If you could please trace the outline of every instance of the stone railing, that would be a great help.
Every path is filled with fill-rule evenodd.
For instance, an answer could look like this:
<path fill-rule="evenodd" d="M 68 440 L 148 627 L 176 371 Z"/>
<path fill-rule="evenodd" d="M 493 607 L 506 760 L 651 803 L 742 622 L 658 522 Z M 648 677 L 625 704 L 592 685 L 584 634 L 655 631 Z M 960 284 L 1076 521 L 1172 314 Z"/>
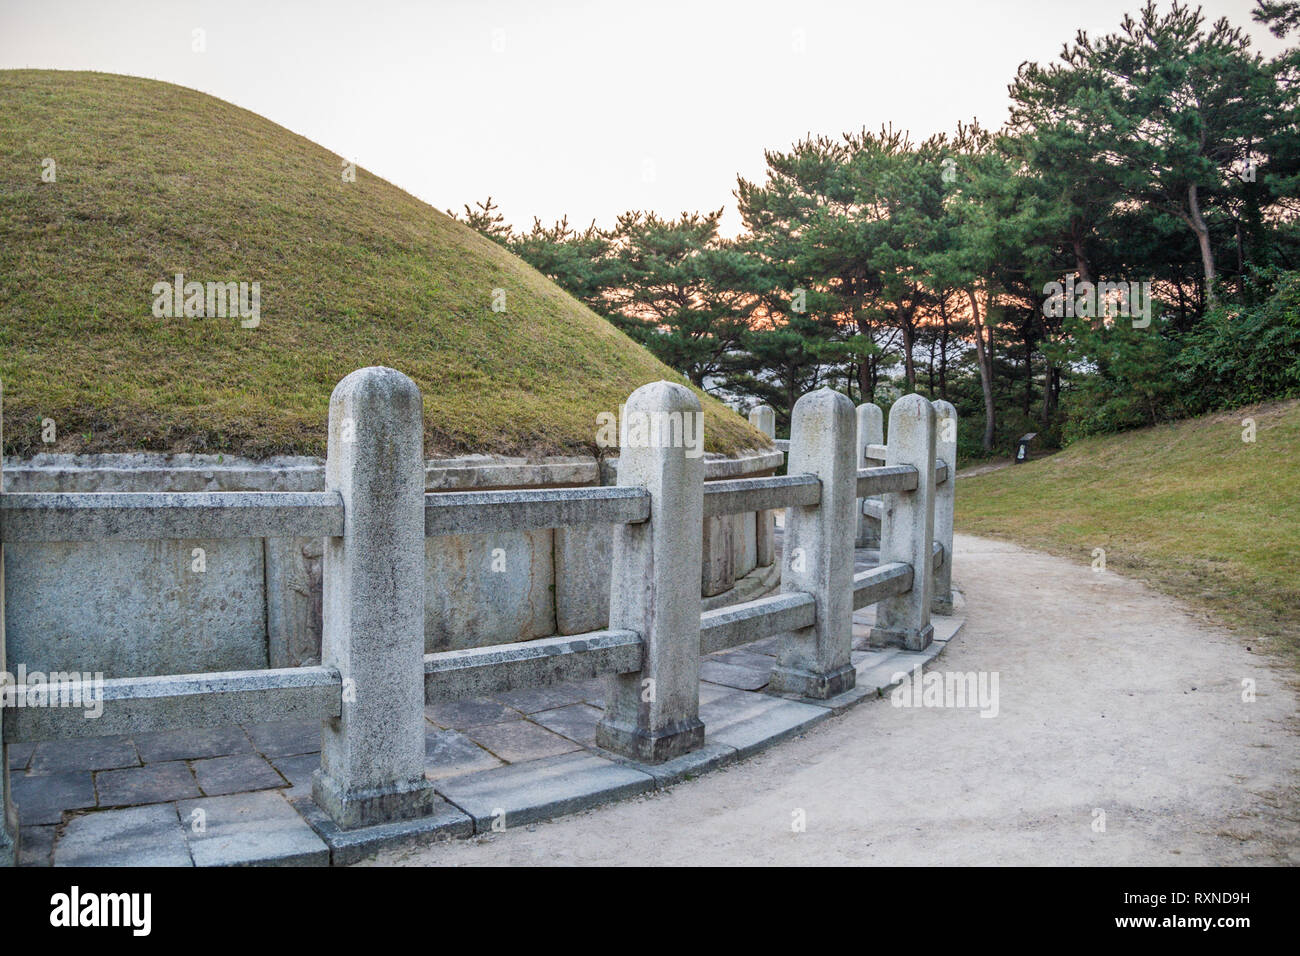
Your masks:
<path fill-rule="evenodd" d="M 771 691 L 825 701 L 853 688 L 856 674 L 850 660 L 853 610 L 877 605 L 873 642 L 920 650 L 932 641 L 931 606 L 944 594 L 950 560 L 955 424 L 951 406 L 907 395 L 891 408 L 888 447 L 862 440 L 849 399 L 826 389 L 805 396 L 794 406 L 787 475 L 704 482 L 706 464 L 666 438 L 672 418 L 701 411 L 689 389 L 662 381 L 635 390 L 623 411 L 655 422 L 649 442 L 622 448 L 614 487 L 425 493 L 421 395 L 412 380 L 392 369 L 367 367 L 344 378 L 331 397 L 324 491 L 0 493 L 0 595 L 6 543 L 305 537 L 325 539 L 322 661 L 314 666 L 110 679 L 94 687 L 59 686 L 59 699 L 82 701 L 97 694 L 103 710 L 92 720 L 81 707 L 10 705 L 29 696 L 5 669 L 3 601 L 0 605 L 0 671 L 5 682 L 0 727 L 5 752 L 11 743 L 158 731 L 269 720 L 320 719 L 322 730 L 321 766 L 313 779 L 313 798 L 336 826 L 347 829 L 419 819 L 434 812 L 437 798 L 424 773 L 424 704 L 579 679 L 609 678 L 596 743 L 630 761 L 654 765 L 701 747 L 707 730 L 699 717 L 699 656 L 780 634 Z M 425 654 L 425 567 L 427 548 L 453 536 L 590 525 L 614 525 L 608 628 L 574 635 Z M 780 593 L 705 612 L 699 587 L 706 518 L 785 510 Z M 880 566 L 854 574 L 857 502 L 880 496 Z M 6 773 L 0 788 L 0 861 L 14 861 L 18 831 Z M 883 466 L 864 468 L 867 458 L 883 457 Z"/>

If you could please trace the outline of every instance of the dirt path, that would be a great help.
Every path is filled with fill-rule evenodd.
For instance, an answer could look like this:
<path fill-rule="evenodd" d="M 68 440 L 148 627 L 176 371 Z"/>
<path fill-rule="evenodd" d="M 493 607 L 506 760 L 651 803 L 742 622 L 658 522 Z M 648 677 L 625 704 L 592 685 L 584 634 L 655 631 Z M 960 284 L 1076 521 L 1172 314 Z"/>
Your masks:
<path fill-rule="evenodd" d="M 1012 458 L 1003 458 L 960 469 L 956 477 L 959 479 L 971 477 L 1001 470 L 1014 464 Z"/>
<path fill-rule="evenodd" d="M 938 671 L 987 671 L 999 674 L 999 715 L 989 720 L 974 709 L 897 708 L 887 699 L 867 702 L 757 757 L 663 792 L 515 831 L 386 855 L 378 862 L 441 865 L 504 864 L 1221 864 L 1300 863 L 1296 698 L 1283 673 L 1246 649 L 1249 641 L 1199 622 L 1177 604 L 1138 583 L 999 542 L 959 536 L 954 576 L 967 595 L 967 629 L 934 664 Z M 1242 700 L 1242 679 L 1254 679 L 1256 700 Z M 796 809 L 806 814 L 806 832 L 791 832 Z M 1094 830 L 1097 810 L 1105 812 L 1105 832 Z"/>

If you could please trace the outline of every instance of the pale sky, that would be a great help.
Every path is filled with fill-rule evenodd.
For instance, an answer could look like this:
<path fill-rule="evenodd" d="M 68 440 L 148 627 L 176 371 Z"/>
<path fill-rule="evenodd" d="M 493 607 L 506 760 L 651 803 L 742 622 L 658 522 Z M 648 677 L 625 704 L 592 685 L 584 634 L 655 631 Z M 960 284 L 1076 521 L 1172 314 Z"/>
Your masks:
<path fill-rule="evenodd" d="M 277 2 L 270 0 L 120 0 L 0 0 L 0 67 L 85 69 L 152 77 L 204 91 L 259 113 L 349 159 L 443 210 L 492 195 L 516 228 L 569 215 L 570 223 L 610 225 L 619 212 L 636 207 L 668 214 L 725 207 L 724 234 L 741 229 L 733 195 L 737 175 L 762 178 L 764 149 L 785 148 L 809 132 L 831 134 L 892 122 L 920 139 L 976 115 L 986 126 L 999 126 L 1007 116 L 1007 86 L 1022 60 L 1052 61 L 1080 27 L 1097 34 L 1116 31 L 1124 12 L 1138 12 L 1141 0 L 988 0 L 722 2 L 663 0 L 595 3 L 552 0 Z M 1270 56 L 1284 46 L 1249 18 L 1254 0 L 1206 0 L 1207 20 L 1226 15 L 1253 36 L 1260 51 Z M 204 30 L 205 50 L 194 51 L 194 30 Z"/>

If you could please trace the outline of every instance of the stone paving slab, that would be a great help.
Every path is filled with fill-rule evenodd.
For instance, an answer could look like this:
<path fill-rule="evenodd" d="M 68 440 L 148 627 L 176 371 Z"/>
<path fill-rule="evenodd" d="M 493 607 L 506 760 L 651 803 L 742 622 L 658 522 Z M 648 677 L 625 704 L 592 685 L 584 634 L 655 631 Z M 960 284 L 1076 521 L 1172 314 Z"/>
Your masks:
<path fill-rule="evenodd" d="M 924 665 L 937 656 L 942 649 L 941 642 L 932 642 L 924 651 L 901 651 L 889 659 L 886 663 L 887 667 L 891 667 L 897 672 L 909 672 Z"/>
<path fill-rule="evenodd" d="M 503 821 L 506 829 L 586 809 L 595 805 L 639 794 L 655 788 L 655 779 L 648 774 L 586 752 L 580 751 L 442 781 L 437 786 L 438 792 L 473 819 L 476 833 L 492 832 L 494 820 Z"/>
<path fill-rule="evenodd" d="M 96 800 L 92 774 L 88 771 L 50 774 L 11 774 L 11 785 L 13 789 L 13 802 L 17 803 L 20 825 L 60 824 L 64 811 L 94 807 Z"/>
<path fill-rule="evenodd" d="M 53 825 L 41 825 L 20 827 L 20 866 L 48 867 L 52 865 L 52 852 L 56 836 L 57 827 Z"/>
<path fill-rule="evenodd" d="M 271 763 L 290 786 L 281 791 L 286 800 L 305 795 L 310 796 L 312 788 L 311 776 L 320 765 L 320 755 L 315 753 L 270 758 Z"/>
<path fill-rule="evenodd" d="M 699 698 L 702 707 L 705 703 L 714 701 L 734 693 L 737 689 L 726 686 L 702 681 L 700 684 Z"/>
<path fill-rule="evenodd" d="M 179 802 L 177 807 L 192 858 L 195 866 L 232 866 L 259 865 L 324 866 L 330 863 L 330 852 L 326 843 L 280 794 L 271 790 Z"/>
<path fill-rule="evenodd" d="M 238 726 L 228 726 L 136 735 L 133 739 L 141 758 L 146 764 L 166 761 L 195 759 L 251 752 L 252 745 L 246 733 Z"/>
<path fill-rule="evenodd" d="M 527 720 L 519 719 L 470 728 L 465 731 L 466 736 L 497 757 L 511 764 L 533 761 L 578 750 L 580 746 L 573 741 Z"/>
<path fill-rule="evenodd" d="M 147 806 L 87 813 L 73 818 L 67 823 L 52 851 L 55 866 L 192 866 L 192 861 L 183 830 L 174 804 L 156 804 Z"/>
<path fill-rule="evenodd" d="M 319 753 L 321 748 L 321 722 L 314 721 L 288 721 L 270 722 L 250 725 L 244 728 L 257 751 L 268 757 L 289 756 L 307 753 Z"/>
<path fill-rule="evenodd" d="M 566 683 L 557 685 L 521 689 L 492 695 L 492 699 L 527 715 L 584 702 L 592 695 L 592 688 L 576 683 Z M 597 690 L 596 695 L 600 695 L 603 691 Z"/>
<path fill-rule="evenodd" d="M 769 654 L 751 651 L 745 645 L 737 648 L 726 650 L 710 655 L 707 659 L 716 660 L 729 664 L 761 670 L 769 670 L 775 665 L 776 657 L 775 653 Z"/>
<path fill-rule="evenodd" d="M 743 691 L 737 691 L 707 704 L 701 702 L 700 715 L 705 724 L 707 740 L 734 748 L 741 757 L 747 756 L 764 747 L 807 729 L 830 716 L 830 711 L 826 708 L 770 695 Z"/>
<path fill-rule="evenodd" d="M 425 706 L 425 717 L 440 728 L 462 730 L 473 727 L 491 724 L 506 720 L 517 719 L 523 716 L 521 712 L 490 697 L 479 697 Z"/>
<path fill-rule="evenodd" d="M 894 677 L 901 672 L 905 672 L 907 668 L 897 666 L 892 662 L 887 662 L 886 664 L 871 668 L 859 675 L 859 688 L 864 688 L 869 692 L 862 696 L 879 696 L 899 683 Z"/>
<path fill-rule="evenodd" d="M 293 799 L 291 806 L 329 846 L 331 864 L 345 865 L 357 862 L 384 849 L 440 840 L 463 838 L 473 835 L 474 823 L 470 817 L 441 797 L 437 798 L 431 815 L 415 820 L 344 830 L 322 811 L 309 796 Z"/>
<path fill-rule="evenodd" d="M 8 765 L 11 770 L 20 770 L 26 768 L 35 749 L 35 743 L 15 743 L 8 746 Z"/>
<path fill-rule="evenodd" d="M 933 641 L 938 642 L 946 642 L 957 636 L 964 624 L 964 618 L 952 616 L 935 616 L 931 618 L 934 631 Z"/>
<path fill-rule="evenodd" d="M 644 764 L 598 748 L 592 748 L 594 752 L 616 763 L 649 775 L 654 778 L 656 787 L 665 788 L 695 777 L 739 759 L 738 751 L 733 747 L 707 739 L 703 747 L 658 765 Z"/>
<path fill-rule="evenodd" d="M 759 669 L 705 658 L 700 665 L 700 679 L 708 682 L 745 691 L 758 691 L 770 682 L 771 668 Z"/>
<path fill-rule="evenodd" d="M 29 765 L 31 771 L 38 773 L 53 773 L 69 771 L 96 770 L 140 766 L 140 760 L 134 745 L 129 738 L 116 736 L 47 741 L 37 743 Z"/>
<path fill-rule="evenodd" d="M 468 773 L 504 766 L 504 762 L 478 745 L 463 733 L 453 730 L 431 730 L 425 736 L 426 752 L 425 777 L 432 781 Z"/>
<path fill-rule="evenodd" d="M 933 642 L 925 651 L 913 654 L 894 648 L 883 648 L 862 652 L 852 652 L 855 668 L 855 686 L 831 699 L 820 701 L 798 698 L 812 704 L 827 707 L 837 715 L 862 700 L 879 695 L 894 684 L 894 675 L 902 670 L 909 670 L 916 665 L 917 659 L 923 663 L 931 660 L 943 650 L 945 644 Z M 904 655 L 908 655 L 905 662 L 898 663 Z"/>
<path fill-rule="evenodd" d="M 775 657 L 779 650 L 782 640 L 782 635 L 775 635 L 743 645 L 742 648 L 749 653 L 760 654 L 764 656 Z"/>
<path fill-rule="evenodd" d="M 868 650 L 855 650 L 851 652 L 851 660 L 856 670 L 860 671 L 874 667 L 884 662 L 898 653 L 898 649 L 888 648 L 879 648 Z"/>
<path fill-rule="evenodd" d="M 533 714 L 531 719 L 550 730 L 567 738 L 589 749 L 595 747 L 596 728 L 604 710 L 585 703 L 577 703 Z"/>
<path fill-rule="evenodd" d="M 95 775 L 100 807 L 131 806 L 166 802 L 201 796 L 201 791 L 188 765 L 182 761 L 171 761 L 124 769 L 101 771 Z"/>
<path fill-rule="evenodd" d="M 214 796 L 285 786 L 285 781 L 264 758 L 256 754 L 243 754 L 192 761 L 194 773 L 203 794 Z"/>

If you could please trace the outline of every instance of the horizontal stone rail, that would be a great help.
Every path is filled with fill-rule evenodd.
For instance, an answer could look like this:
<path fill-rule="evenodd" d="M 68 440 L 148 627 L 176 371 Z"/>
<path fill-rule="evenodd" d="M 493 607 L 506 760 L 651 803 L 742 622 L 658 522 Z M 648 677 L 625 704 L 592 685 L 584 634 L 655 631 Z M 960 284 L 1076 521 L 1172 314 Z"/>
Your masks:
<path fill-rule="evenodd" d="M 863 503 L 863 513 L 878 522 L 883 519 L 884 511 L 884 503 L 878 499 L 866 499 Z M 942 545 L 936 541 L 936 547 L 942 550 Z"/>
<path fill-rule="evenodd" d="M 342 502 L 337 494 L 329 492 L 191 492 L 169 493 L 129 492 L 88 492 L 84 493 L 17 493 L 0 496 L 0 539 L 9 542 L 65 542 L 115 540 L 216 539 L 273 536 L 339 536 L 345 522 Z"/>
<path fill-rule="evenodd" d="M 98 685 L 82 680 L 55 681 L 51 674 L 41 692 L 62 702 L 57 706 L 5 706 L 3 713 L 3 735 L 5 743 L 135 734 L 237 723 L 303 719 L 327 719 L 339 716 L 342 680 L 338 671 L 329 666 L 104 680 Z M 16 700 L 31 700 L 31 685 L 9 685 L 5 694 Z M 102 712 L 92 718 L 87 715 L 102 706 Z"/>
<path fill-rule="evenodd" d="M 917 468 L 907 465 L 887 466 L 859 469 L 857 473 L 856 496 L 861 497 L 892 492 L 915 491 L 918 485 L 919 476 Z"/>
<path fill-rule="evenodd" d="M 870 445 L 865 460 L 871 462 L 884 462 L 886 445 Z M 941 484 L 949 479 L 949 468 L 946 462 L 941 459 L 936 461 L 936 484 Z"/>
<path fill-rule="evenodd" d="M 815 601 L 812 595 L 800 591 L 771 595 L 748 602 L 706 612 L 701 617 L 700 649 L 703 655 L 744 644 L 787 631 L 811 627 L 815 621 Z"/>
<path fill-rule="evenodd" d="M 703 516 L 707 517 L 768 509 L 780 509 L 788 507 L 817 505 L 821 499 L 821 482 L 813 475 L 788 475 L 709 482 L 704 487 Z"/>
<path fill-rule="evenodd" d="M 779 642 L 769 688 L 776 693 L 830 701 L 853 689 L 852 613 L 876 604 L 872 641 L 923 650 L 931 639 L 930 611 L 949 602 L 955 415 L 951 405 L 909 394 L 891 407 L 888 445 L 872 439 L 881 413 L 826 388 L 803 397 L 792 411 L 787 476 L 705 480 L 705 461 L 664 440 L 621 448 L 616 486 L 425 493 L 422 399 L 413 381 L 393 369 L 367 368 L 346 377 L 331 395 L 325 491 L 0 493 L 0 596 L 4 543 L 293 536 L 325 538 L 322 662 L 320 666 L 89 681 L 67 679 L 46 688 L 79 706 L 22 706 L 34 684 L 15 685 L 5 669 L 3 601 L 0 605 L 0 749 L 12 742 L 126 734 L 303 717 L 322 720 L 322 764 L 313 779 L 313 799 L 338 828 L 350 829 L 430 817 L 437 799 L 424 775 L 424 705 L 602 676 L 609 680 L 596 743 L 642 764 L 661 763 L 703 746 L 706 728 L 699 718 L 699 656 L 776 635 Z M 424 654 L 425 564 L 428 538 L 575 526 L 613 525 L 609 628 L 576 635 Z M 700 583 L 705 520 L 756 511 L 763 522 L 776 510 L 785 510 L 780 594 L 702 612 Z M 660 381 L 635 390 L 624 409 L 659 422 L 701 411 L 697 396 L 682 386 Z M 880 564 L 855 575 L 853 550 L 863 516 L 878 519 Z M 7 778 L 0 777 L 0 862 L 13 862 L 16 831 Z M 770 437 L 775 415 L 762 408 L 752 417 Z"/>
<path fill-rule="evenodd" d="M 643 489 L 613 486 L 580 488 L 431 493 L 425 495 L 425 536 L 479 534 L 595 524 L 639 523 L 648 519 L 650 508 L 650 496 Z"/>
<path fill-rule="evenodd" d="M 611 630 L 566 637 L 557 637 L 479 648 L 463 649 L 424 655 L 425 702 L 430 704 L 498 693 L 541 685 L 588 679 L 638 670 L 641 662 L 643 646 L 639 634 L 628 630 Z"/>
<path fill-rule="evenodd" d="M 909 563 L 893 562 L 856 573 L 853 580 L 853 606 L 855 610 L 870 606 L 888 597 L 907 593 L 913 587 L 913 568 Z"/>

